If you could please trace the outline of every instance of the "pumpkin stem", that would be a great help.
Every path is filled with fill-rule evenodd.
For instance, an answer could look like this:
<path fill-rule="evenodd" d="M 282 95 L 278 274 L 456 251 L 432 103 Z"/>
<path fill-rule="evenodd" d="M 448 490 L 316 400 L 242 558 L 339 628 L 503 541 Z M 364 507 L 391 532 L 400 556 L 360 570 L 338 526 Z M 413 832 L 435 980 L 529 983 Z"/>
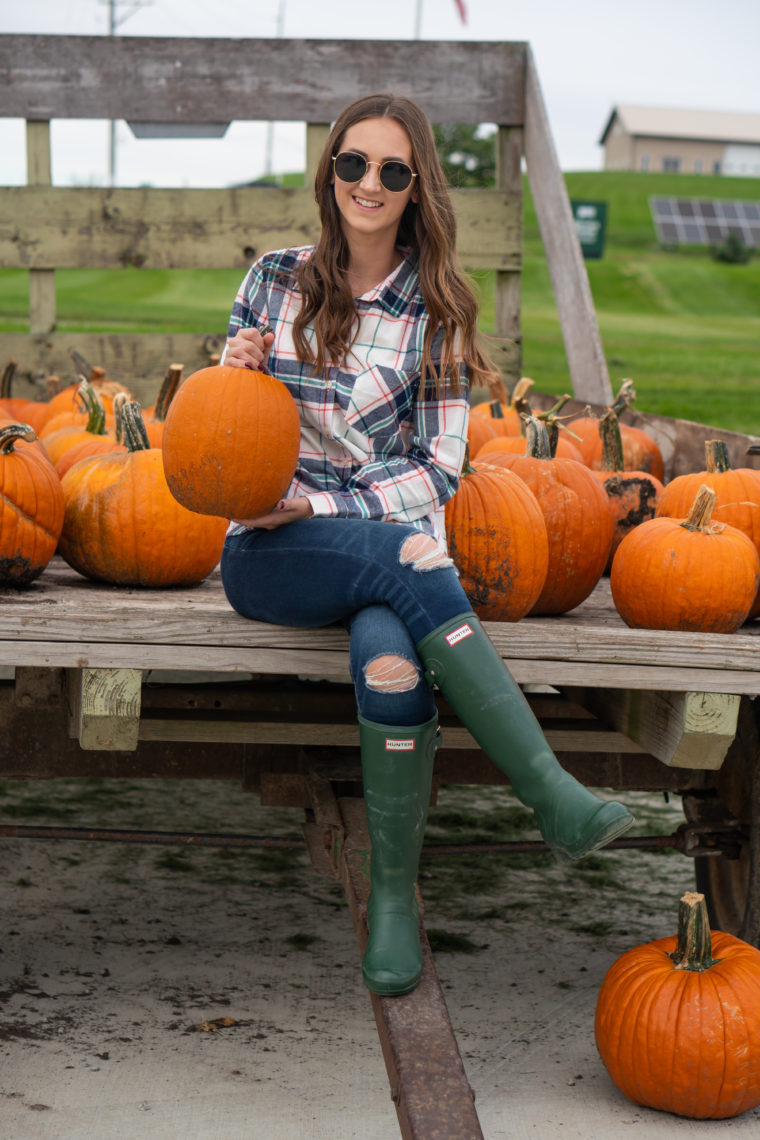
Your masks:
<path fill-rule="evenodd" d="M 504 418 L 504 414 L 501 400 L 496 399 L 489 402 L 490 418 L 502 419 Z"/>
<path fill-rule="evenodd" d="M 14 449 L 15 442 L 19 439 L 29 442 L 33 442 L 38 438 L 33 428 L 29 425 L 21 423 L 14 423 L 0 428 L 0 451 L 3 455 L 10 454 Z"/>
<path fill-rule="evenodd" d="M 507 402 L 508 397 L 506 388 L 503 379 L 499 378 L 489 383 L 489 387 L 492 400 Z"/>
<path fill-rule="evenodd" d="M 630 406 L 636 398 L 636 393 L 634 388 L 632 379 L 628 378 L 621 381 L 621 387 L 615 400 L 612 405 L 612 408 L 618 416 Z"/>
<path fill-rule="evenodd" d="M 710 440 L 705 442 L 706 470 L 711 473 L 723 473 L 732 469 L 731 468 L 727 443 L 721 440 Z"/>
<path fill-rule="evenodd" d="M 17 362 L 15 358 L 10 358 L 3 371 L 0 381 L 0 399 L 10 399 L 12 395 L 12 384 L 17 368 Z"/>
<path fill-rule="evenodd" d="M 113 411 L 115 422 L 115 442 L 122 445 L 124 444 L 124 430 L 123 417 L 122 413 L 124 405 L 128 402 L 129 398 L 125 392 L 118 392 L 113 399 Z"/>
<path fill-rule="evenodd" d="M 541 459 L 552 459 L 552 452 L 549 434 L 546 424 L 533 414 L 521 416 L 525 424 L 526 447 L 525 456 Z"/>
<path fill-rule="evenodd" d="M 130 453 L 140 450 L 149 450 L 151 446 L 142 417 L 141 404 L 137 401 L 126 400 L 121 408 L 121 412 L 123 436 L 123 442 Z"/>
<path fill-rule="evenodd" d="M 89 381 L 82 377 L 76 393 L 84 412 L 88 413 L 88 418 L 85 429 L 94 435 L 106 435 L 106 415 L 104 406 L 97 393 Z"/>
<path fill-rule="evenodd" d="M 712 512 L 714 508 L 717 496 L 715 491 L 706 484 L 702 484 L 699 489 L 686 518 L 680 525 L 685 529 L 693 531 L 701 531 L 707 533 L 713 530 L 723 530 L 726 524 L 712 523 Z"/>
<path fill-rule="evenodd" d="M 601 470 L 607 472 L 622 472 L 624 468 L 624 463 L 622 441 L 618 417 L 613 408 L 608 408 L 599 421 L 598 428 L 602 444 Z"/>
<path fill-rule="evenodd" d="M 89 362 L 75 348 L 70 348 L 69 352 L 78 373 L 92 379 L 91 373 L 92 368 Z"/>
<path fill-rule="evenodd" d="M 169 407 L 181 383 L 184 366 L 182 363 L 171 363 L 168 369 L 156 400 L 153 417 L 153 421 L 164 422 L 166 417 Z"/>
<path fill-rule="evenodd" d="M 512 407 L 517 407 L 518 402 L 526 400 L 531 390 L 535 386 L 535 382 L 530 377 L 521 377 L 517 382 L 512 390 L 510 402 Z"/>
<path fill-rule="evenodd" d="M 61 391 L 61 382 L 60 377 L 54 374 L 50 374 L 46 379 L 45 383 L 48 396 L 48 399 L 51 399 Z"/>
<path fill-rule="evenodd" d="M 721 960 L 712 958 L 711 934 L 704 894 L 696 892 L 687 892 L 679 901 L 677 937 L 676 949 L 668 955 L 674 963 L 675 969 L 702 972 L 707 970 Z"/>

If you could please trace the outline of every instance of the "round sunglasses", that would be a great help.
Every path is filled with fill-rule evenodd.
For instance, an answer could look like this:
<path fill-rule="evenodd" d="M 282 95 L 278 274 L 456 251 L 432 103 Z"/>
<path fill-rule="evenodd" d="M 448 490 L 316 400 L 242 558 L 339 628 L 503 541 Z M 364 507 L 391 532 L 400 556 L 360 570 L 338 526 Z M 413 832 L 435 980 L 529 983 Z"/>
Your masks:
<path fill-rule="evenodd" d="M 364 177 L 369 166 L 374 165 L 378 167 L 378 174 L 381 185 L 391 193 L 400 193 L 407 190 L 416 174 L 407 164 L 399 160 L 387 160 L 381 163 L 369 161 L 361 154 L 349 151 L 345 151 L 333 156 L 334 174 L 342 181 L 348 183 L 357 183 Z"/>

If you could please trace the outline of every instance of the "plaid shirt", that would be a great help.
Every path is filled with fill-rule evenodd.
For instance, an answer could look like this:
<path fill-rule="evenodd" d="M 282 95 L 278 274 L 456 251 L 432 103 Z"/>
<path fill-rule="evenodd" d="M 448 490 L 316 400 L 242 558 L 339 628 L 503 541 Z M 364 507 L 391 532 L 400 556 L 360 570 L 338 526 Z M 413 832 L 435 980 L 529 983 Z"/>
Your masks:
<path fill-rule="evenodd" d="M 315 515 L 401 521 L 433 535 L 445 546 L 444 503 L 455 494 L 464 457 L 469 409 L 465 367 L 461 364 L 462 392 L 457 397 L 449 391 L 437 398 L 430 384 L 421 392 L 422 343 L 429 320 L 420 289 L 418 272 L 412 259 L 407 257 L 387 279 L 355 300 L 359 329 L 344 365 L 329 364 L 323 376 L 297 359 L 291 328 L 301 302 L 292 275 L 296 267 L 310 256 L 313 246 L 268 253 L 256 262 L 245 277 L 234 303 L 227 336 L 231 337 L 241 328 L 271 323 L 275 338 L 268 359 L 268 370 L 288 387 L 301 417 L 301 443 L 297 469 L 287 495 L 308 497 Z M 306 328 L 307 341 L 314 346 L 314 329 Z M 433 359 L 440 350 L 440 338 L 433 345 Z M 230 534 L 246 529 L 231 523 Z"/>

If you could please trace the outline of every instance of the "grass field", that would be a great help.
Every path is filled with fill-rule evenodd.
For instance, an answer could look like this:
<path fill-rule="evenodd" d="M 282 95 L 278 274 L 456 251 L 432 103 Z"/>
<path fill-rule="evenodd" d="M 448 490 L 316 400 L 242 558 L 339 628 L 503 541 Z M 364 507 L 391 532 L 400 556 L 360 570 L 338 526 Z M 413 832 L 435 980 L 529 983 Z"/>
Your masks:
<path fill-rule="evenodd" d="M 712 425 L 760 434 L 760 255 L 743 265 L 716 262 L 707 250 L 693 247 L 670 251 L 658 247 L 649 209 L 650 194 L 760 200 L 760 180 L 680 175 L 587 172 L 566 175 L 569 196 L 608 202 L 607 238 L 604 258 L 586 263 L 612 385 L 625 376 L 634 378 L 640 410 L 681 416 Z M 158 271 L 128 269 L 113 271 L 63 270 L 56 273 L 59 328 L 66 330 L 162 330 L 223 333 L 241 274 L 238 270 Z M 523 370 L 542 390 L 559 393 L 569 390 L 569 377 L 549 274 L 527 186 L 524 221 L 523 323 Z M 0 269 L 0 331 L 24 331 L 28 301 L 26 272 Z M 487 332 L 493 328 L 493 288 L 486 273 L 476 281 L 482 298 L 482 326 Z"/>

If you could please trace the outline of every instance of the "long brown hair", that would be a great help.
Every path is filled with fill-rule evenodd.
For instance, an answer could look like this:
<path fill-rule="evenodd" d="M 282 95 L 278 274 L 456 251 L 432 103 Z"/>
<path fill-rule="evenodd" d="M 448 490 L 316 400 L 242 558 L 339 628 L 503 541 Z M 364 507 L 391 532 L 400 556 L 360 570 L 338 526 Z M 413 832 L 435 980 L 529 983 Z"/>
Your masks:
<path fill-rule="evenodd" d="M 458 358 L 466 362 L 472 383 L 492 384 L 498 375 L 476 344 L 478 304 L 474 293 L 459 267 L 456 251 L 456 219 L 446 179 L 438 157 L 431 125 L 423 112 L 411 99 L 376 93 L 357 100 L 344 109 L 336 119 L 319 162 L 315 178 L 315 194 L 322 225 L 320 238 L 311 257 L 299 268 L 297 281 L 304 299 L 293 328 L 293 340 L 300 360 L 314 364 L 316 372 L 324 371 L 327 359 L 342 363 L 356 334 L 354 300 L 348 283 L 349 251 L 332 185 L 332 157 L 338 153 L 348 128 L 367 118 L 392 117 L 402 126 L 411 141 L 413 169 L 417 172 L 417 202 L 409 201 L 399 223 L 397 245 L 410 248 L 418 263 L 421 292 L 430 318 L 423 341 L 421 376 L 434 376 L 438 391 L 445 376 L 455 391 L 459 391 Z M 433 339 L 442 327 L 443 337 L 439 372 L 430 361 Z M 316 333 L 316 353 L 308 345 L 304 330 L 312 323 Z"/>

